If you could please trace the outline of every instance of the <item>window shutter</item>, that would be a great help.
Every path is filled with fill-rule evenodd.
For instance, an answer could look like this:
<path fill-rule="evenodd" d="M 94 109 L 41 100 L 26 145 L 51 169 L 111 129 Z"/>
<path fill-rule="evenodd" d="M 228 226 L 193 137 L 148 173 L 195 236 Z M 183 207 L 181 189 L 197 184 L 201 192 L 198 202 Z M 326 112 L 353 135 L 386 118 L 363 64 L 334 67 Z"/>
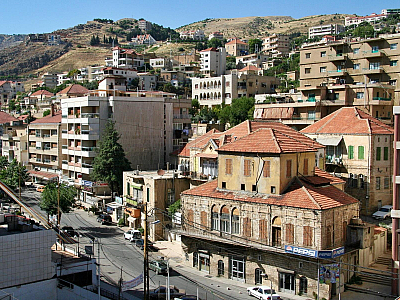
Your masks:
<path fill-rule="evenodd" d="M 246 159 L 244 161 L 244 176 L 249 176 L 251 175 L 250 168 L 250 160 Z"/>
<path fill-rule="evenodd" d="M 384 160 L 388 160 L 389 158 L 389 154 L 388 149 L 389 151 L 388 147 L 384 147 Z"/>
<path fill-rule="evenodd" d="M 312 232 L 312 227 L 308 226 L 304 226 L 303 229 L 303 242 L 304 246 L 312 246 L 312 239 L 313 241 Z"/>
<path fill-rule="evenodd" d="M 286 242 L 289 244 L 293 244 L 294 242 L 294 228 L 293 224 L 286 224 Z"/>
<path fill-rule="evenodd" d="M 303 171 L 303 175 L 308 175 L 308 160 L 306 157 L 304 160 Z"/>
<path fill-rule="evenodd" d="M 348 146 L 348 157 L 349 159 L 353 159 L 354 157 L 354 147 L 352 146 Z"/>
<path fill-rule="evenodd" d="M 291 173 L 292 166 L 292 162 L 291 160 L 287 160 L 286 165 L 287 168 L 286 173 L 286 177 L 288 178 L 292 177 L 292 171 Z"/>
<path fill-rule="evenodd" d="M 244 217 L 246 218 L 243 218 L 243 233 L 245 237 L 251 237 L 251 221 L 248 217 Z"/>
<path fill-rule="evenodd" d="M 201 224 L 203 227 L 207 227 L 207 212 L 203 211 L 201 213 Z"/>
<path fill-rule="evenodd" d="M 267 239 L 267 220 L 259 220 L 259 235 L 261 236 L 259 236 L 261 240 L 266 241 Z"/>
<path fill-rule="evenodd" d="M 381 147 L 377 147 L 376 150 L 376 160 L 379 161 L 381 160 Z"/>
<path fill-rule="evenodd" d="M 358 146 L 358 159 L 364 159 L 364 146 Z"/>
<path fill-rule="evenodd" d="M 226 159 L 225 162 L 225 166 L 226 168 L 225 173 L 228 174 L 232 174 L 232 159 Z"/>
<path fill-rule="evenodd" d="M 272 162 L 268 161 L 266 161 L 264 162 L 263 175 L 265 177 L 270 177 L 270 163 Z"/>

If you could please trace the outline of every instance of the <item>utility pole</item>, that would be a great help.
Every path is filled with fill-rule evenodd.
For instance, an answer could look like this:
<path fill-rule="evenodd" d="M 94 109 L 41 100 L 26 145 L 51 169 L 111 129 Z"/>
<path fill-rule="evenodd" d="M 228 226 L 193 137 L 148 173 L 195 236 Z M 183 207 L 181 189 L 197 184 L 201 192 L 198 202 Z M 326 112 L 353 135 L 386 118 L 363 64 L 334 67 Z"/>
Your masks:
<path fill-rule="evenodd" d="M 121 298 L 122 286 L 122 268 L 123 268 L 121 265 L 121 270 L 119 283 L 119 287 L 118 300 L 122 299 Z"/>
<path fill-rule="evenodd" d="M 57 203 L 58 203 L 57 210 L 57 221 L 59 231 L 60 229 L 60 180 L 59 176 L 57 177 L 58 181 L 58 188 Z"/>
<path fill-rule="evenodd" d="M 148 295 L 149 289 L 149 281 L 148 262 L 148 253 L 147 228 L 148 225 L 147 220 L 147 203 L 145 203 L 144 206 L 144 218 L 145 216 L 144 223 L 144 300 L 148 300 L 149 298 L 149 293 Z"/>
<path fill-rule="evenodd" d="M 101 296 L 100 279 L 100 243 L 99 239 L 97 239 L 98 245 L 98 262 L 97 260 L 98 268 L 98 292 L 99 300 L 101 300 Z M 94 246 L 94 243 L 93 244 Z"/>
<path fill-rule="evenodd" d="M 19 185 L 19 199 L 20 203 L 22 203 L 21 198 L 21 163 L 18 164 L 18 169 Z M 22 216 L 22 206 L 20 206 L 20 211 Z"/>

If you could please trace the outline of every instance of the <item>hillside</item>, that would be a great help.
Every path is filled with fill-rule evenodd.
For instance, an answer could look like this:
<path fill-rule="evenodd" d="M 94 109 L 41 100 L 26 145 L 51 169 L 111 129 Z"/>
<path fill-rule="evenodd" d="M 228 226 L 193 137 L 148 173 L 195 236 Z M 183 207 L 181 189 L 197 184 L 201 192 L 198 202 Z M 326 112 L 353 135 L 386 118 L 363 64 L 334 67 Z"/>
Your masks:
<path fill-rule="evenodd" d="M 255 17 L 250 17 L 227 19 L 208 19 L 183 26 L 176 30 L 180 31 L 198 29 L 202 29 L 206 35 L 216 31 L 222 32 L 226 38 L 234 37 L 243 38 L 261 38 L 269 34 L 276 33 L 290 33 L 299 32 L 304 34 L 308 33 L 308 28 L 314 26 L 331 23 L 339 23 L 344 24 L 344 18 L 350 15 L 338 14 L 334 14 L 330 15 L 325 15 L 311 16 L 295 19 L 289 16 L 277 16 Z"/>
<path fill-rule="evenodd" d="M 15 46 L 23 42 L 26 37 L 26 35 L 19 34 L 9 35 L 0 34 L 0 50 L 3 49 Z"/>

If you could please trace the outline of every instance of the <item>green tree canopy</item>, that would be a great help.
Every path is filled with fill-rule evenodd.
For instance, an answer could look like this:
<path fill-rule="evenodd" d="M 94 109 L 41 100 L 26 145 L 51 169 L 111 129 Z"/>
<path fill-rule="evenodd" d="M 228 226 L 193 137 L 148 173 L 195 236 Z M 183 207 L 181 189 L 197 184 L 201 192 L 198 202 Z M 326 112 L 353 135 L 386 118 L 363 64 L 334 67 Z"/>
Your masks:
<path fill-rule="evenodd" d="M 207 46 L 210 47 L 216 48 L 221 47 L 223 46 L 223 42 L 219 39 L 217 38 L 213 38 L 207 41 Z"/>
<path fill-rule="evenodd" d="M 250 53 L 261 52 L 262 48 L 262 40 L 258 39 L 251 39 L 248 41 L 249 47 L 249 51 Z"/>
<path fill-rule="evenodd" d="M 93 168 L 93 172 L 91 176 L 94 181 L 99 181 L 106 182 L 109 186 L 112 193 L 115 191 L 122 195 L 123 177 L 123 172 L 131 170 L 130 163 L 126 157 L 124 150 L 119 142 L 120 136 L 115 128 L 115 122 L 109 119 L 106 125 L 100 141 L 100 145 L 96 156 L 94 159 Z"/>
<path fill-rule="evenodd" d="M 251 97 L 240 97 L 242 98 L 233 99 L 231 106 L 227 106 L 222 109 L 221 115 L 223 116 L 224 120 L 228 119 L 231 126 L 235 126 L 248 119 L 253 119 L 253 116 L 255 99 Z"/>
<path fill-rule="evenodd" d="M 21 164 L 14 158 L 10 163 L 5 155 L 0 158 L 0 180 L 12 189 L 16 190 L 20 182 L 23 187 L 28 178 L 27 170 L 26 167 Z"/>
<path fill-rule="evenodd" d="M 52 182 L 47 184 L 41 196 L 41 199 L 39 204 L 40 208 L 47 212 L 50 215 L 57 215 L 58 209 L 58 186 L 57 182 Z M 60 220 L 63 213 L 68 213 L 71 209 L 75 202 L 76 190 L 74 187 L 65 185 L 61 183 L 60 186 Z"/>
<path fill-rule="evenodd" d="M 72 78 L 72 79 L 76 80 L 77 76 L 81 74 L 81 71 L 77 69 L 72 69 L 74 70 L 69 71 L 67 75 L 68 78 Z"/>

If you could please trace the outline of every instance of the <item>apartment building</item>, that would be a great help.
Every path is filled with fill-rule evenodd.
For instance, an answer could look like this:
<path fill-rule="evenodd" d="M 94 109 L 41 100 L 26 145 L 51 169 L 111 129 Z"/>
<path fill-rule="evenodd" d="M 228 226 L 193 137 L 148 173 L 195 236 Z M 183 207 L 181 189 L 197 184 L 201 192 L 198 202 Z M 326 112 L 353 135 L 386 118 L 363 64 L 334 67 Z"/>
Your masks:
<path fill-rule="evenodd" d="M 180 32 L 180 38 L 181 40 L 190 39 L 195 40 L 199 40 L 201 41 L 205 39 L 205 35 L 203 30 L 199 29 L 195 29 L 197 30 L 184 31 Z"/>
<path fill-rule="evenodd" d="M 99 146 L 99 142 L 106 123 L 109 118 L 114 119 L 116 129 L 121 136 L 120 142 L 124 149 L 127 158 L 131 163 L 132 167 L 136 167 L 140 169 L 158 169 L 164 167 L 169 160 L 169 155 L 172 151 L 173 135 L 173 105 L 163 98 L 147 97 L 135 97 L 135 93 L 130 93 L 132 97 L 122 96 L 114 96 L 110 95 L 106 97 L 92 96 L 64 99 L 61 104 L 62 110 L 62 125 L 66 127 L 62 131 L 63 146 L 62 153 L 62 164 L 63 174 L 69 178 L 89 180 L 93 169 L 93 160 L 96 154 L 95 149 Z"/>
<path fill-rule="evenodd" d="M 183 249 L 189 259 L 187 264 L 207 274 L 256 285 L 271 284 L 277 291 L 308 296 L 319 293 L 319 297 L 329 299 L 339 291 L 343 291 L 343 286 L 318 280 L 318 264 L 327 265 L 334 258 L 340 256 L 342 262 L 351 263 L 358 260 L 357 251 L 347 252 L 344 247 L 347 241 L 347 227 L 358 219 L 358 200 L 343 192 L 343 181 L 315 167 L 315 152 L 323 146 L 279 122 L 271 122 L 270 128 L 261 128 L 219 147 L 218 151 L 219 172 L 218 179 L 183 192 L 181 196 L 182 228 L 176 230 L 181 234 Z M 346 272 L 342 270 L 336 274 L 344 283 L 354 274 L 353 270 Z M 276 142 L 271 144 L 271 138 Z"/>
<path fill-rule="evenodd" d="M 353 25 L 359 26 L 357 25 L 363 22 L 373 23 L 387 17 L 387 15 L 382 13 L 380 14 L 373 13 L 370 15 L 366 16 L 362 16 L 346 17 L 345 20 L 345 26 L 347 27 Z"/>
<path fill-rule="evenodd" d="M 263 38 L 262 51 L 269 56 L 274 57 L 279 57 L 286 56 L 289 54 L 290 50 L 290 39 L 288 35 L 273 34 L 273 35 Z"/>
<path fill-rule="evenodd" d="M 56 74 L 49 73 L 47 72 L 41 76 L 41 78 L 43 82 L 43 86 L 47 87 L 51 89 L 54 89 L 58 84 L 58 75 Z M 66 77 L 66 74 L 65 75 Z"/>
<path fill-rule="evenodd" d="M 268 69 L 268 65 L 269 55 L 260 53 L 256 53 L 252 54 L 241 56 L 236 57 L 236 65 L 238 69 L 241 69 L 247 66 L 254 66 L 265 70 Z"/>
<path fill-rule="evenodd" d="M 232 99 L 243 97 L 253 97 L 257 94 L 269 93 L 273 93 L 277 85 L 279 85 L 279 79 L 271 76 L 263 76 L 252 74 L 243 74 L 240 72 L 232 72 L 231 74 L 208 78 L 192 78 L 192 99 L 197 99 L 201 106 L 206 106 L 210 107 L 223 104 L 224 103 L 228 105 L 232 103 Z"/>
<path fill-rule="evenodd" d="M 225 48 L 219 47 L 221 48 L 210 48 L 200 51 L 200 72 L 205 75 L 209 77 L 220 76 L 225 74 L 226 70 L 226 53 Z"/>
<path fill-rule="evenodd" d="M 142 55 L 135 52 L 134 50 L 130 49 L 125 49 L 117 46 L 112 49 L 112 57 L 107 57 L 105 60 L 105 65 L 108 67 L 126 68 L 131 69 L 136 69 L 140 67 L 144 66 L 144 59 Z"/>
<path fill-rule="evenodd" d="M 213 32 L 209 34 L 208 39 L 209 40 L 213 39 L 211 38 L 216 38 L 222 41 L 224 38 L 223 39 L 223 34 L 221 32 L 217 31 L 215 32 Z"/>
<path fill-rule="evenodd" d="M 315 26 L 309 28 L 309 33 L 307 38 L 312 39 L 316 37 L 322 37 L 326 35 L 336 35 L 340 33 L 345 31 L 345 29 L 343 25 L 339 24 L 327 24 L 323 25 Z"/>
<path fill-rule="evenodd" d="M 392 204 L 392 198 L 393 150 L 393 128 L 376 119 L 359 109 L 354 107 L 342 107 L 314 124 L 304 128 L 301 132 L 320 143 L 326 146 L 325 157 L 326 170 L 346 180 L 346 192 L 360 200 L 361 213 L 364 215 L 370 215 L 382 206 Z"/>
<path fill-rule="evenodd" d="M 24 84 L 20 82 L 10 81 L 0 81 L 0 105 L 8 105 L 8 103 L 11 99 L 15 99 L 18 92 L 24 92 Z"/>
<path fill-rule="evenodd" d="M 62 140 L 62 133 L 61 124 L 62 118 L 61 111 L 54 113 L 54 109 L 52 113 L 45 117 L 32 121 L 28 126 L 28 158 L 29 163 L 32 167 L 32 171 L 30 171 L 30 175 L 42 179 L 48 179 L 52 177 L 57 173 L 61 173 L 62 161 L 62 151 L 63 147 Z"/>
<path fill-rule="evenodd" d="M 153 58 L 155 59 L 150 59 L 150 66 L 154 69 L 168 70 L 172 70 L 173 64 L 173 60 L 172 60 L 168 58 Z"/>
<path fill-rule="evenodd" d="M 240 40 L 241 39 L 234 38 L 229 42 L 225 44 L 225 47 L 227 55 L 234 56 L 240 56 L 247 55 L 249 52 L 249 45 L 246 43 Z"/>
<path fill-rule="evenodd" d="M 145 31 L 150 31 L 152 28 L 152 23 L 147 21 L 143 19 L 140 19 L 138 22 L 138 26 L 140 30 Z"/>

